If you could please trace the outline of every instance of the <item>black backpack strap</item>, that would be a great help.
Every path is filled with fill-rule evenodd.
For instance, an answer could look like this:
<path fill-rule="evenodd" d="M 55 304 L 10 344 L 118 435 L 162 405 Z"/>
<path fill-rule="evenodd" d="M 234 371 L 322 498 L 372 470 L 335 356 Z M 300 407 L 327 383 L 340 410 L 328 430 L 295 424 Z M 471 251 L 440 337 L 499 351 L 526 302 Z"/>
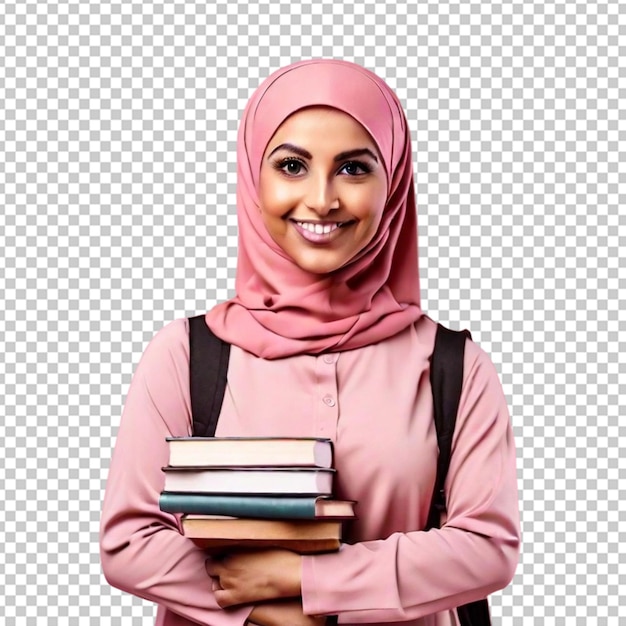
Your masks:
<path fill-rule="evenodd" d="M 461 626 L 491 626 L 491 621 L 488 601 L 486 598 L 461 606 L 457 607 L 457 613 Z"/>
<path fill-rule="evenodd" d="M 428 518 L 427 529 L 439 527 L 442 512 L 446 510 L 446 498 L 444 486 L 450 462 L 451 449 L 462 387 L 464 351 L 466 338 L 471 338 L 469 331 L 452 331 L 438 324 L 434 350 L 431 361 L 431 383 L 433 396 L 435 420 L 439 451 L 435 485 Z M 487 598 L 457 607 L 457 612 L 461 626 L 490 626 L 491 622 Z"/>
<path fill-rule="evenodd" d="M 205 321 L 205 314 L 189 318 L 190 366 L 190 386 L 192 421 L 192 435 L 198 437 L 214 437 L 226 387 L 230 345 L 219 338 L 210 330 Z"/>
<path fill-rule="evenodd" d="M 446 499 L 444 487 L 449 467 L 452 443 L 463 380 L 463 362 L 466 337 L 471 337 L 468 331 L 452 331 L 438 323 L 434 349 L 431 359 L 430 377 L 434 407 L 434 416 L 439 450 L 435 486 L 427 523 L 427 529 L 439 527 L 441 514 L 446 508 Z"/>

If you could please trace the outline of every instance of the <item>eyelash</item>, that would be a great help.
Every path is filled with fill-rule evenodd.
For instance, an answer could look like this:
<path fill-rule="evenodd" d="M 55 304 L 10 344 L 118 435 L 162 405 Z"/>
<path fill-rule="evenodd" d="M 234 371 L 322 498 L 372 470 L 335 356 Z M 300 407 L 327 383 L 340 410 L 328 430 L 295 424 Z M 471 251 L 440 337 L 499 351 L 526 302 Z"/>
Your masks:
<path fill-rule="evenodd" d="M 285 169 L 286 166 L 293 163 L 297 163 L 300 167 L 305 167 L 305 163 L 300 159 L 293 157 L 290 157 L 274 162 L 274 168 L 282 172 L 288 177 L 298 176 L 298 174 L 289 174 Z M 348 165 L 355 166 L 361 170 L 361 171 L 356 174 L 347 174 L 351 177 L 354 177 L 370 173 L 372 169 L 370 165 L 364 162 L 356 160 L 351 160 L 346 162 L 341 166 L 340 171 Z"/>

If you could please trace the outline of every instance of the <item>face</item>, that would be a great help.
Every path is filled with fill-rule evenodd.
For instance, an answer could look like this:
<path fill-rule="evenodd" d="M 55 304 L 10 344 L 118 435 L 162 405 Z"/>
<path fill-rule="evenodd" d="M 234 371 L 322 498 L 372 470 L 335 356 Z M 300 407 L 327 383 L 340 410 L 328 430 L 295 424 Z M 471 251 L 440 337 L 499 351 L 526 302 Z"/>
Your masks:
<path fill-rule="evenodd" d="M 344 266 L 372 240 L 380 223 L 386 202 L 387 184 L 385 169 L 375 143 L 365 129 L 352 117 L 335 109 L 323 107 L 313 107 L 296 112 L 284 121 L 271 139 L 264 154 L 260 173 L 259 194 L 261 215 L 271 237 L 302 269 L 317 274 L 327 274 Z"/>

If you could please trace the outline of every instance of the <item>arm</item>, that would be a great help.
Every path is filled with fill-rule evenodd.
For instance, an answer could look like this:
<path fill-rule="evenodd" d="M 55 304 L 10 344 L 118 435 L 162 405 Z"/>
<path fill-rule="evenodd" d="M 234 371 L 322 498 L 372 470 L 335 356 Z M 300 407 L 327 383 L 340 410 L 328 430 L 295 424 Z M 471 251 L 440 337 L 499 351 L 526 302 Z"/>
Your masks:
<path fill-rule="evenodd" d="M 496 371 L 486 354 L 473 343 L 468 343 L 466 350 L 464 383 L 446 488 L 448 497 L 448 517 L 441 529 L 395 533 L 385 539 L 342 546 L 340 553 L 302 557 L 302 594 L 304 611 L 308 614 L 339 614 L 339 622 L 358 623 L 409 621 L 479 599 L 507 585 L 513 577 L 517 563 L 520 537 L 514 444 L 507 406 Z"/>
<path fill-rule="evenodd" d="M 165 479 L 160 468 L 168 463 L 168 451 L 165 436 L 188 436 L 190 427 L 188 353 L 188 337 L 185 320 L 177 320 L 160 331 L 149 344 L 135 372 L 127 397 L 109 472 L 101 520 L 100 547 L 103 573 L 110 584 L 130 593 L 157 603 L 194 622 L 216 626 L 244 625 L 253 607 L 245 606 L 224 610 L 216 602 L 205 566 L 206 555 L 181 534 L 177 516 L 159 511 L 158 500 Z"/>

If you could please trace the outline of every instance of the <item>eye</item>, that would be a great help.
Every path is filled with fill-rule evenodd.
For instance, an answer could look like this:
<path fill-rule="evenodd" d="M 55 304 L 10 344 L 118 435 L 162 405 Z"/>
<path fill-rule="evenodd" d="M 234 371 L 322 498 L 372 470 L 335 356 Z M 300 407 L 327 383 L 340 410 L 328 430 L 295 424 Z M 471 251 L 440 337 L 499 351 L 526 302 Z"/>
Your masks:
<path fill-rule="evenodd" d="M 304 165 L 300 160 L 292 157 L 284 159 L 274 163 L 274 167 L 278 170 L 289 176 L 296 176 L 300 174 Z"/>
<path fill-rule="evenodd" d="M 340 171 L 345 171 L 346 174 L 350 176 L 355 176 L 369 173 L 373 170 L 368 164 L 360 161 L 349 161 L 343 165 Z"/>

